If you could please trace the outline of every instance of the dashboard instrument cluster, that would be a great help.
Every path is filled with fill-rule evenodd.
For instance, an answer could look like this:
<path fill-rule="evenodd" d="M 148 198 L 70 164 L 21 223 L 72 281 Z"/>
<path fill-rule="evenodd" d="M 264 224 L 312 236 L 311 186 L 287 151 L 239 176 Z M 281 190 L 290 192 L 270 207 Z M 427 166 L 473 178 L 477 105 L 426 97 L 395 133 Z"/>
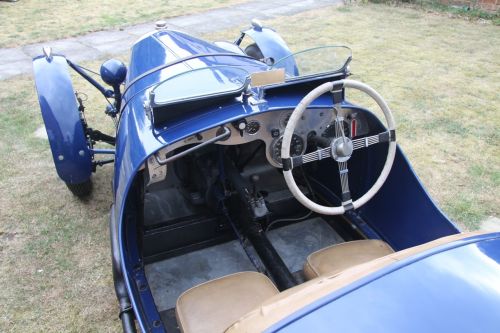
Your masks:
<path fill-rule="evenodd" d="M 223 145 L 239 145 L 258 140 L 265 142 L 265 152 L 267 161 L 275 167 L 281 168 L 281 149 L 284 132 L 293 109 L 271 111 L 240 119 L 223 126 L 230 130 L 230 135 L 223 140 L 217 141 L 216 144 Z M 298 122 L 292 139 L 290 152 L 291 156 L 298 156 L 306 153 L 308 146 L 308 141 L 316 139 L 325 147 L 335 137 L 334 114 L 332 109 L 311 108 L 306 110 Z M 342 108 L 344 122 L 343 126 L 345 135 L 351 138 L 367 135 L 369 131 L 368 124 L 363 113 L 357 110 Z M 161 155 L 165 156 L 170 152 L 180 147 L 193 144 L 198 145 L 220 134 L 220 126 L 186 138 L 166 147 L 161 151 Z"/>
<path fill-rule="evenodd" d="M 293 110 L 281 110 L 268 112 L 242 119 L 232 124 L 233 133 L 230 138 L 217 144 L 230 145 L 241 144 L 257 140 L 265 141 L 266 146 L 266 157 L 270 164 L 276 167 L 282 167 L 281 160 L 281 149 L 284 132 Z M 333 138 L 335 134 L 333 123 L 334 119 L 334 112 L 330 109 L 307 109 L 299 121 L 297 125 L 292 139 L 290 152 L 292 156 L 298 156 L 306 153 L 308 140 L 316 137 L 320 137 L 327 140 Z M 360 113 L 355 110 L 347 109 L 343 109 L 344 115 L 344 127 L 345 135 L 351 138 L 367 134 L 368 130 L 366 123 Z"/>

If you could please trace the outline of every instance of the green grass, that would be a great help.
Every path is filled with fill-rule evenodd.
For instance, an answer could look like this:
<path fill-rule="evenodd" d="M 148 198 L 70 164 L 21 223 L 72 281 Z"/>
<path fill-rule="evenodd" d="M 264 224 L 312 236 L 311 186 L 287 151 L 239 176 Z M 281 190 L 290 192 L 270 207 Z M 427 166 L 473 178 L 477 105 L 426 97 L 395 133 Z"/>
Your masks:
<path fill-rule="evenodd" d="M 426 9 L 431 9 L 437 11 L 454 15 L 459 17 L 477 20 L 477 19 L 490 20 L 493 24 L 498 25 L 500 24 L 500 12 L 492 12 L 486 11 L 474 5 L 474 2 L 471 2 L 471 6 L 452 6 L 443 4 L 438 1 L 434 0 L 421 0 L 419 1 L 412 1 L 414 4 Z"/>
<path fill-rule="evenodd" d="M 106 1 L 94 0 L 77 1 L 35 0 L 24 0 L 14 3 L 0 2 L 0 19 L 2 23 L 0 31 L 0 48 L 11 47 L 38 42 L 69 37 L 100 30 L 120 27 L 197 12 L 245 1 L 246 0 L 207 0 L 185 1 L 163 0 L 138 1 L 126 0 L 110 0 Z"/>
<path fill-rule="evenodd" d="M 399 142 L 429 191 L 449 216 L 463 226 L 473 229 L 487 216 L 500 216 L 500 142 L 499 138 L 500 116 L 500 59 L 494 56 L 499 53 L 500 38 L 499 27 L 452 19 L 407 8 L 390 8 L 380 5 L 368 5 L 339 10 L 334 7 L 265 22 L 279 31 L 295 50 L 325 44 L 345 44 L 353 48 L 352 77 L 370 84 L 385 97 L 396 117 Z M 0 332 L 116 332 L 121 330 L 117 314 L 118 308 L 113 289 L 108 234 L 108 216 L 111 197 L 112 166 L 104 166 L 94 177 L 95 188 L 92 200 L 87 203 L 77 201 L 57 178 L 47 142 L 37 138 L 33 134 L 42 124 L 32 78 L 20 77 L 0 82 L 0 239 Z M 88 83 L 78 80 L 74 87 L 88 95 L 87 116 L 90 123 L 103 125 L 108 132 L 113 124 L 105 118 L 103 100 Z M 238 34 L 238 28 L 208 36 L 213 39 L 234 39 Z M 97 69 L 99 61 L 82 64 Z M 361 97 L 350 95 L 354 99 L 362 101 Z"/>

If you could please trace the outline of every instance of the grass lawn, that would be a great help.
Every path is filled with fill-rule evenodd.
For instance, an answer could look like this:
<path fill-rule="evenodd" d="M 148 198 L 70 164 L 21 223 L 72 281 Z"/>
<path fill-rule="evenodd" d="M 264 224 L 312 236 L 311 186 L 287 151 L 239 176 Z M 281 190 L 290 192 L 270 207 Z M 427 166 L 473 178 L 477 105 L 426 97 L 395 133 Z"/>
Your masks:
<path fill-rule="evenodd" d="M 162 0 L 137 1 L 129 0 L 86 0 L 82 1 L 30 0 L 22 0 L 16 3 L 0 2 L 0 19 L 2 23 L 0 31 L 0 47 L 11 47 L 78 35 L 89 32 L 119 27 L 146 22 L 153 20 L 194 13 L 245 1 L 243 0 L 198 0 L 194 1 Z"/>
<path fill-rule="evenodd" d="M 490 215 L 500 217 L 500 201 L 498 197 L 500 186 L 500 57 L 500 27 L 477 24 L 411 9 L 387 7 L 381 4 L 324 9 L 266 22 L 277 29 L 295 50 L 323 44 L 345 44 L 353 48 L 352 77 L 370 84 L 385 97 L 396 117 L 399 142 L 431 194 L 450 217 L 466 228 L 474 229 L 482 219 Z M 0 332 L 115 332 L 121 329 L 117 315 L 118 307 L 113 290 L 107 225 L 109 208 L 112 199 L 111 188 L 112 166 L 104 166 L 94 177 L 94 195 L 90 202 L 81 202 L 75 199 L 57 178 L 47 142 L 33 135 L 42 122 L 32 80 L 28 77 L 19 77 L 0 82 L 0 192 Z M 79 80 L 74 86 L 88 95 L 87 108 L 88 122 L 104 123 L 103 99 L 87 84 Z M 238 33 L 238 28 L 209 36 L 213 39 L 233 39 Z M 82 64 L 98 69 L 98 62 Z"/>

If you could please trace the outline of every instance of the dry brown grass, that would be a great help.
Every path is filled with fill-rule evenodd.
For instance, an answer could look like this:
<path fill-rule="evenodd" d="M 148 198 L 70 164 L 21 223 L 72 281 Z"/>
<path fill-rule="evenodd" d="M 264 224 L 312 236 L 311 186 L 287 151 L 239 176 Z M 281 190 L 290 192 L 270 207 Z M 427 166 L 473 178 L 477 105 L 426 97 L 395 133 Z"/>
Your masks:
<path fill-rule="evenodd" d="M 96 0 L 75 1 L 37 0 L 24 0 L 14 3 L 0 2 L 0 22 L 2 22 L 0 32 L 0 47 L 10 47 L 73 36 L 89 32 L 119 27 L 182 15 L 194 13 L 214 8 L 221 7 L 240 2 L 245 0 L 207 0 L 185 1 L 163 0 L 136 1 L 130 0 L 110 0 L 106 1 Z"/>
<path fill-rule="evenodd" d="M 275 27 L 296 50 L 321 44 L 347 44 L 355 51 L 352 66 L 354 78 L 370 84 L 385 96 L 397 117 L 400 143 L 431 193 L 452 218 L 473 229 L 479 220 L 488 215 L 500 216 L 498 195 L 500 183 L 499 111 L 500 59 L 494 56 L 499 53 L 500 37 L 498 27 L 470 23 L 410 10 L 371 6 L 324 9 L 291 17 L 265 22 Z M 75 200 L 56 176 L 47 142 L 32 135 L 42 123 L 31 77 L 21 77 L 0 82 L 0 257 L 0 332 L 104 332 L 120 330 L 112 281 L 107 221 L 111 199 L 111 166 L 104 167 L 94 176 L 95 186 L 92 201 L 85 203 Z M 103 100 L 89 85 L 79 80 L 75 88 L 88 94 L 88 120 L 104 124 Z M 209 37 L 233 39 L 239 32 L 235 29 Z M 98 62 L 84 64 L 98 69 Z"/>
<path fill-rule="evenodd" d="M 2 158 L 1 162 L 0 207 L 0 283 L 3 287 L 0 293 L 0 331 L 5 332 L 96 332 L 119 331 L 110 267 L 108 229 L 108 212 L 112 197 L 110 184 L 111 167 L 101 170 L 94 178 L 97 184 L 93 200 L 87 203 L 77 201 L 57 178 L 46 142 L 33 137 L 33 132 L 41 121 L 31 78 L 26 77 L 0 82 L 0 129 Z M 17 93 L 12 93 L 12 89 L 19 89 Z"/>

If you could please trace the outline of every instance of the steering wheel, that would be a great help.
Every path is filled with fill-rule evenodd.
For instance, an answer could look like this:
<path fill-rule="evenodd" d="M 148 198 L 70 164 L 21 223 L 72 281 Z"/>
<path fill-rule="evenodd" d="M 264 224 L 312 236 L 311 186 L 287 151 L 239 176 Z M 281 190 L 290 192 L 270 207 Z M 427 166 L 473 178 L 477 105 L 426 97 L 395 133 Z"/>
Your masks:
<path fill-rule="evenodd" d="M 324 83 L 307 94 L 296 107 L 290 117 L 284 132 L 281 151 L 284 178 L 291 192 L 297 200 L 312 211 L 326 215 L 340 215 L 351 209 L 357 209 L 369 201 L 379 190 L 387 179 L 395 157 L 396 147 L 395 124 L 392 113 L 383 98 L 372 88 L 367 85 L 357 81 L 344 79 L 339 81 Z M 337 113 L 334 121 L 335 127 L 335 135 L 329 147 L 323 148 L 310 153 L 299 156 L 290 157 L 290 149 L 291 141 L 296 125 L 309 105 L 318 97 L 330 91 L 333 95 L 334 104 L 333 111 Z M 306 163 L 320 160 L 326 158 L 333 158 L 338 164 L 342 194 L 342 205 L 335 207 L 324 206 L 310 200 L 298 187 L 293 176 L 292 169 Z M 344 118 L 341 105 L 343 88 L 352 88 L 363 92 L 370 96 L 380 107 L 384 114 L 388 130 L 379 134 L 352 140 L 344 135 L 343 122 Z M 347 162 L 354 151 L 380 142 L 389 142 L 386 160 L 383 168 L 377 180 L 367 192 L 356 200 L 352 201 L 349 187 Z"/>

